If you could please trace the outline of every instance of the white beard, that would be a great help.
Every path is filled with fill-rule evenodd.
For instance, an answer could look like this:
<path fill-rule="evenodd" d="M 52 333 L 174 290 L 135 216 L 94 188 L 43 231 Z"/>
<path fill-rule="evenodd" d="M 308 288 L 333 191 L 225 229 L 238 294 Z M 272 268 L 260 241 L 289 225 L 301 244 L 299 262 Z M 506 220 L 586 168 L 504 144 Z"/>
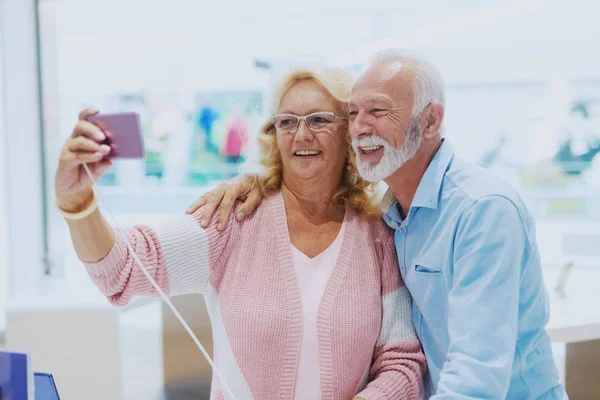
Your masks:
<path fill-rule="evenodd" d="M 362 138 L 353 139 L 352 145 L 356 154 L 356 162 L 358 170 L 362 178 L 370 182 L 376 182 L 385 179 L 391 175 L 415 155 L 421 144 L 422 138 L 420 123 L 420 118 L 417 117 L 412 120 L 406 132 L 404 145 L 400 148 L 394 148 L 384 139 L 378 136 L 373 135 Z M 359 147 L 370 146 L 374 146 L 379 145 L 383 146 L 384 153 L 378 164 L 372 164 L 361 161 Z"/>

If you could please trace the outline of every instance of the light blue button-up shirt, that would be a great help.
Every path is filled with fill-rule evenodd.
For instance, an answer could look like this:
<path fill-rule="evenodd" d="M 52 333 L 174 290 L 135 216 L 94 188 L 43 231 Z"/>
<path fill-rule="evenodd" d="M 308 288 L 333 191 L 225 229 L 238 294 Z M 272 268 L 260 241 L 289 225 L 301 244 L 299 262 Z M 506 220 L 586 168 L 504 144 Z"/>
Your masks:
<path fill-rule="evenodd" d="M 513 188 L 484 169 L 471 165 L 456 158 L 452 146 L 445 140 L 423 176 L 407 216 L 402 219 L 397 202 L 389 190 L 382 203 L 386 223 L 395 230 L 395 239 L 402 277 L 412 296 L 413 321 L 427 358 L 429 371 L 425 384 L 433 399 L 562 399 L 566 397 L 553 360 L 550 341 L 545 329 L 549 316 L 548 298 L 544 285 L 533 220 L 523 202 Z"/>

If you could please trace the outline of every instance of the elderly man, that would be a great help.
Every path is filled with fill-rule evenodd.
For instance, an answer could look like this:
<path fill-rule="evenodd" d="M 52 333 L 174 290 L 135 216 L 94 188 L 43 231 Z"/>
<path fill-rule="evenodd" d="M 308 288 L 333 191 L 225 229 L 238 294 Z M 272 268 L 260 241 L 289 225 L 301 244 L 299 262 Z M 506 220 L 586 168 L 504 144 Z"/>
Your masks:
<path fill-rule="evenodd" d="M 369 181 L 383 180 L 389 188 L 382 201 L 385 222 L 395 230 L 395 238 L 401 273 L 412 296 L 413 322 L 427 357 L 429 372 L 425 387 L 432 399 L 565 399 L 566 395 L 558 377 L 545 327 L 549 318 L 547 295 L 544 285 L 533 220 L 525 205 L 513 188 L 485 170 L 469 164 L 456 157 L 450 142 L 442 137 L 444 113 L 444 82 L 436 67 L 420 58 L 399 50 L 387 50 L 377 54 L 355 84 L 349 104 L 349 132 L 356 155 L 359 173 Z M 212 195 L 193 205 L 193 209 L 211 199 L 205 210 L 205 221 L 221 202 L 221 219 L 227 215 L 235 198 L 247 198 L 242 208 L 247 216 L 261 199 L 258 193 L 250 190 L 248 180 L 239 179 L 218 189 Z"/>

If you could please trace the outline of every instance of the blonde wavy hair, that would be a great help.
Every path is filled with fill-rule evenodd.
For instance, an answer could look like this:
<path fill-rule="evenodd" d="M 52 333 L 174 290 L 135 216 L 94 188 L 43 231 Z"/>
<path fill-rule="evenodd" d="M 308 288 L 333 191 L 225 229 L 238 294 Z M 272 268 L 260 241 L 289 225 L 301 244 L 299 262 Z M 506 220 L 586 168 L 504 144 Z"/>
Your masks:
<path fill-rule="evenodd" d="M 355 161 L 356 156 L 347 135 L 348 125 L 345 120 L 343 125 L 340 129 L 346 136 L 348 144 L 348 157 L 340 181 L 339 187 L 332 199 L 332 204 L 342 210 L 349 207 L 363 217 L 372 218 L 381 216 L 381 211 L 375 200 L 375 189 L 374 184 L 366 181 L 358 174 Z M 293 70 L 280 79 L 273 92 L 270 111 L 271 115 L 275 114 L 284 95 L 297 81 L 312 80 L 325 89 L 330 96 L 340 103 L 340 110 L 343 116 L 347 116 L 347 109 L 346 105 L 349 100 L 353 81 L 352 75 L 342 69 L 329 68 L 320 70 L 307 68 Z M 269 118 L 262 126 L 258 134 L 259 150 L 259 162 L 264 168 L 264 172 L 259 175 L 257 183 L 259 184 L 263 196 L 281 188 L 283 173 L 283 163 L 277 143 L 277 137 L 273 120 Z"/>

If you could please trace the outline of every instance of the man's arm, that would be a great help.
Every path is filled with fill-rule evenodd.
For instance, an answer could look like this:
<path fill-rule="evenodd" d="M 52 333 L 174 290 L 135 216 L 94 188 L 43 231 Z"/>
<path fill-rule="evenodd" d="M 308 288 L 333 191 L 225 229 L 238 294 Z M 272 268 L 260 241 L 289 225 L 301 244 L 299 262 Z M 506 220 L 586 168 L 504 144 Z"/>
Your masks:
<path fill-rule="evenodd" d="M 517 340 L 519 295 L 521 267 L 525 256 L 531 250 L 518 209 L 509 199 L 501 196 L 488 196 L 477 201 L 461 220 L 455 238 L 454 262 L 449 293 L 448 328 L 449 340 L 449 350 L 441 373 L 437 392 L 431 400 L 462 399 L 505 399 L 508 390 Z"/>
<path fill-rule="evenodd" d="M 225 223 L 229 218 L 236 200 L 239 199 L 243 202 L 237 209 L 235 217 L 237 221 L 240 221 L 253 212 L 263 199 L 263 195 L 257 182 L 258 176 L 255 174 L 243 174 L 224 182 L 211 191 L 207 192 L 191 204 L 186 211 L 187 214 L 192 214 L 200 208 L 204 206 L 202 213 L 200 224 L 203 228 L 206 228 L 214 213 L 218 210 L 219 214 L 217 221 L 217 230 L 222 231 L 225 227 Z"/>

